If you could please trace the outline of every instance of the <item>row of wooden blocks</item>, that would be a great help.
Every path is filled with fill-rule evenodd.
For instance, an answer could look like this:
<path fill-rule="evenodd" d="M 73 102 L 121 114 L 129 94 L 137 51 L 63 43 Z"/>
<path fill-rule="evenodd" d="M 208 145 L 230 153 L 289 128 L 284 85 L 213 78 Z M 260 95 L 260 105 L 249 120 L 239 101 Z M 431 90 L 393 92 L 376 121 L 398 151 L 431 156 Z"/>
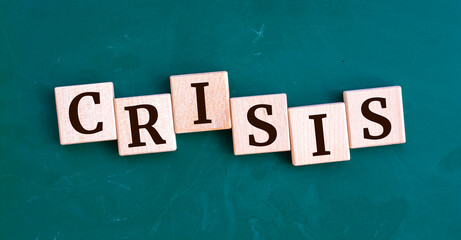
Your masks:
<path fill-rule="evenodd" d="M 294 166 L 350 160 L 349 148 L 359 148 L 404 143 L 405 137 L 401 88 L 398 86 L 348 91 L 344 91 L 344 102 L 288 108 L 286 94 L 279 94 L 230 98 L 227 71 L 170 76 L 171 94 L 164 94 L 123 98 L 114 98 L 113 83 L 104 83 L 59 87 L 55 89 L 60 141 L 62 145 L 112 140 L 117 140 L 120 156 L 170 151 L 176 150 L 176 142 L 175 133 L 185 133 L 226 129 L 232 128 L 234 155 L 288 151 L 292 152 L 292 161 Z"/>

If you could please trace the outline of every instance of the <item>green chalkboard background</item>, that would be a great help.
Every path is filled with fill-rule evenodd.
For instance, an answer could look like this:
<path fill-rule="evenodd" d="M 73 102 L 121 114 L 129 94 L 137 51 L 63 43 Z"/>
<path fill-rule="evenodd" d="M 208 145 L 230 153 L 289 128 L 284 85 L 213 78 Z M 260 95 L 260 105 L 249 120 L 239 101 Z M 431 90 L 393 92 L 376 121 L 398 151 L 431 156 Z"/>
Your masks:
<path fill-rule="evenodd" d="M 176 1 L 0 0 L 0 239 L 426 239 L 461 239 L 461 6 L 459 0 L 379 1 L 358 0 L 258 1 Z M 351 150 L 351 160 L 346 162 L 298 167 L 292 166 L 289 152 L 241 156 L 233 156 L 231 130 L 176 135 L 178 150 L 174 152 L 124 157 L 118 156 L 116 141 L 63 146 L 59 143 L 53 87 L 110 81 L 114 83 L 116 98 L 169 92 L 169 75 L 228 70 L 231 97 L 278 93 L 287 93 L 289 107 L 342 101 L 342 91 L 393 85 L 402 85 L 407 139 L 407 144 Z"/>

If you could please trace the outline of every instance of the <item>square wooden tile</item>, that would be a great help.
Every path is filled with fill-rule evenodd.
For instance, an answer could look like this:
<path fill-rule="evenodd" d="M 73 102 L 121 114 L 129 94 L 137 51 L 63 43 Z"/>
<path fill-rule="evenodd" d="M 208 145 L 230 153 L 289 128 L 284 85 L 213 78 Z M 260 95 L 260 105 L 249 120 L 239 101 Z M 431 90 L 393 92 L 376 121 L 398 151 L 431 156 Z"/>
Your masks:
<path fill-rule="evenodd" d="M 368 89 L 348 91 L 344 91 L 344 99 L 346 106 L 346 111 L 348 119 L 349 136 L 350 148 L 359 148 L 406 143 L 405 133 L 404 120 L 401 86 L 388 87 Z"/>
<path fill-rule="evenodd" d="M 176 151 L 176 140 L 174 131 L 171 102 L 170 94 L 153 95 L 123 98 L 114 99 L 117 130 L 119 154 L 122 156 L 151 153 L 172 151 Z"/>
<path fill-rule="evenodd" d="M 232 129 L 234 149 L 234 154 L 237 155 L 274 152 L 289 151 L 290 147 L 286 94 L 276 94 L 272 95 L 266 95 L 246 97 L 230 98 L 232 123 Z"/>
<path fill-rule="evenodd" d="M 113 104 L 114 94 L 113 84 L 111 82 L 101 83 L 80 85 L 57 87 L 55 89 L 55 94 L 59 131 L 60 142 L 62 145 L 104 141 L 116 139 L 116 134 L 114 110 Z"/>
<path fill-rule="evenodd" d="M 293 165 L 297 166 L 330 162 L 345 161 L 350 159 L 350 155 L 348 138 L 347 123 L 344 103 L 332 103 L 325 104 L 288 108 L 290 132 L 292 161 Z"/>
<path fill-rule="evenodd" d="M 220 72 L 200 73 L 196 74 L 176 75 L 170 77 L 175 133 L 183 133 L 229 129 L 231 128 L 229 100 L 229 94 L 228 75 L 225 70 Z"/>

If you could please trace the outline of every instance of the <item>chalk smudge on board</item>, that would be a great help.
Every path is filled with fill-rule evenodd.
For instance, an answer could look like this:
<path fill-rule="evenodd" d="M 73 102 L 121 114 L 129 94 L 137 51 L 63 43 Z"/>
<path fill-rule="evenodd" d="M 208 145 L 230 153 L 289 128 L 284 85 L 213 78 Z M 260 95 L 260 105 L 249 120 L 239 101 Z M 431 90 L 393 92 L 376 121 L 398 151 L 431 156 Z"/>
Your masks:
<path fill-rule="evenodd" d="M 461 161 L 458 160 L 461 159 L 461 147 L 458 147 L 458 148 L 447 154 L 439 161 L 437 167 L 441 170 L 445 172 L 451 173 L 457 170 L 461 169 Z"/>
<path fill-rule="evenodd" d="M 126 216 L 125 218 L 115 218 L 111 221 L 114 222 L 118 222 L 122 221 L 127 220 Z"/>
<path fill-rule="evenodd" d="M 207 215 L 208 209 L 208 196 L 207 198 L 206 194 L 202 194 L 201 197 L 201 199 L 204 205 L 203 210 L 203 214 L 201 228 L 202 231 L 205 231 L 209 223 Z"/>
<path fill-rule="evenodd" d="M 236 221 L 235 210 L 233 202 L 230 196 L 230 189 L 231 185 L 230 176 L 229 176 L 231 172 L 233 172 L 232 166 L 227 169 L 227 173 L 225 178 L 224 187 L 224 199 L 225 207 L 227 214 L 228 222 L 228 226 L 227 239 L 234 239 L 235 221 Z"/>
<path fill-rule="evenodd" d="M 133 189 L 123 184 L 113 181 L 109 179 L 108 178 L 107 182 L 110 183 L 114 184 L 120 187 L 120 188 L 124 188 L 123 189 L 131 191 Z"/>
<path fill-rule="evenodd" d="M 249 221 L 251 229 L 253 233 L 253 238 L 254 240 L 258 240 L 261 239 L 261 235 L 259 231 L 256 228 L 257 222 L 258 224 L 258 219 L 256 218 L 251 218 Z"/>
<path fill-rule="evenodd" d="M 259 39 L 264 38 L 264 26 L 266 25 L 262 24 L 259 30 L 260 31 L 258 31 L 254 29 L 253 30 L 256 34 L 257 36 L 254 38 L 253 43 L 254 43 L 259 40 Z"/>

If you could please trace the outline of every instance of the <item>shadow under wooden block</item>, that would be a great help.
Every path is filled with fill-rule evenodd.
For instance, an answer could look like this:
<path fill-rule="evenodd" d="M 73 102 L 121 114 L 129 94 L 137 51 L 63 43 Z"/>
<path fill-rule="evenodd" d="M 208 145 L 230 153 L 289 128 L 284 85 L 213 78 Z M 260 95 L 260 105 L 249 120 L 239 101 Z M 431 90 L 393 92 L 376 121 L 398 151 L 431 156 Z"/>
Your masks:
<path fill-rule="evenodd" d="M 292 163 L 296 166 L 349 160 L 350 156 L 346 116 L 344 103 L 332 103 L 325 104 L 288 108 L 290 132 Z"/>
<path fill-rule="evenodd" d="M 192 74 L 170 76 L 170 80 L 172 100 L 175 131 L 177 133 L 183 133 L 229 129 L 231 128 L 229 100 L 229 96 L 228 75 L 226 71 L 216 72 Z"/>
<path fill-rule="evenodd" d="M 111 82 L 102 83 L 79 85 L 59 87 L 55 87 L 55 94 L 59 131 L 60 142 L 62 145 L 104 141 L 116 139 L 116 132 L 114 110 L 113 102 L 114 96 L 114 88 Z"/>
<path fill-rule="evenodd" d="M 287 103 L 286 94 L 276 94 L 272 95 L 266 95 L 246 97 L 230 98 L 231 107 L 232 127 L 234 150 L 234 154 L 238 155 L 262 153 L 288 151 L 290 150 L 289 130 L 288 126 Z"/>
<path fill-rule="evenodd" d="M 402 99 L 402 92 L 400 86 L 394 86 L 392 87 L 387 87 L 348 91 L 343 92 L 348 122 L 350 148 L 360 148 L 376 146 L 388 145 L 406 143 Z"/>
<path fill-rule="evenodd" d="M 116 120 L 119 154 L 121 156 L 172 151 L 176 151 L 176 139 L 173 124 L 171 102 L 170 94 L 153 95 L 123 98 L 118 98 L 114 100 Z"/>

